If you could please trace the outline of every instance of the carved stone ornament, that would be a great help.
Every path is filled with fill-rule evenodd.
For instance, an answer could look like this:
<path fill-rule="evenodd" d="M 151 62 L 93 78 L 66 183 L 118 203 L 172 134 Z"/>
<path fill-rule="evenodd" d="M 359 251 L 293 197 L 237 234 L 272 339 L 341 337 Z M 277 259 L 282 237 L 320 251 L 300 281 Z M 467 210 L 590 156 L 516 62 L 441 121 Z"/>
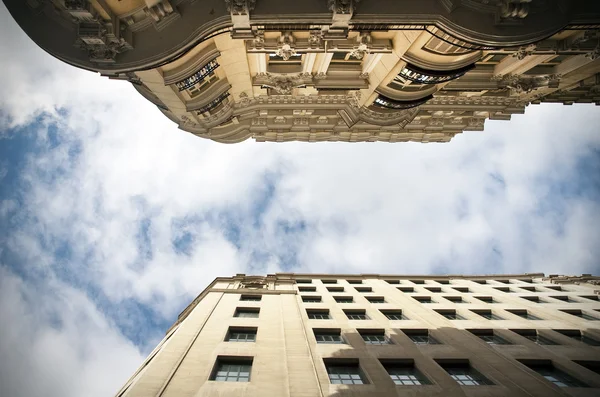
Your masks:
<path fill-rule="evenodd" d="M 241 107 L 246 107 L 250 105 L 251 101 L 251 100 L 248 95 L 244 92 L 241 92 L 239 95 L 238 106 Z"/>
<path fill-rule="evenodd" d="M 304 81 L 300 75 L 276 75 L 267 73 L 266 80 L 263 84 L 264 85 L 275 90 L 276 93 L 283 95 L 290 95 L 293 89 L 299 86 L 304 85 Z"/>
<path fill-rule="evenodd" d="M 500 13 L 501 18 L 508 18 L 523 19 L 528 15 L 529 11 L 529 3 L 533 0 L 503 0 L 499 3 Z"/>
<path fill-rule="evenodd" d="M 517 94 L 528 93 L 539 88 L 546 87 L 557 88 L 559 83 L 560 75 L 553 75 L 532 77 L 528 77 L 517 75 L 497 75 L 492 78 L 492 80 L 498 81 L 499 88 L 507 88 Z"/>
<path fill-rule="evenodd" d="M 150 7 L 145 7 L 144 10 L 145 14 L 150 17 L 156 22 L 158 22 L 165 17 L 173 13 L 174 9 L 168 0 L 162 0 Z"/>
<path fill-rule="evenodd" d="M 247 15 L 249 11 L 254 10 L 256 4 L 256 0 L 225 0 L 225 2 L 227 9 L 231 14 L 238 15 Z"/>
<path fill-rule="evenodd" d="M 517 57 L 520 60 L 524 59 L 525 57 L 533 54 L 536 49 L 536 47 L 533 43 L 529 45 L 524 47 L 520 47 L 516 52 L 512 54 L 513 57 Z"/>
<path fill-rule="evenodd" d="M 593 61 L 594 60 L 598 59 L 600 56 L 600 46 L 596 46 L 594 50 L 585 54 L 585 57 L 588 58 Z"/>
<path fill-rule="evenodd" d="M 89 56 L 90 62 L 99 63 L 114 63 L 116 59 L 117 54 L 130 50 L 133 48 L 124 38 L 117 38 L 112 31 L 112 24 L 107 24 L 103 22 L 87 22 L 78 24 L 78 37 L 74 44 L 78 48 L 87 51 Z"/>
<path fill-rule="evenodd" d="M 361 93 L 358 91 L 347 95 L 347 97 L 346 97 L 348 102 L 351 106 L 355 108 L 359 108 L 360 104 Z"/>
<path fill-rule="evenodd" d="M 369 46 L 371 42 L 371 36 L 367 33 L 361 33 L 357 39 L 357 44 L 350 52 L 350 56 L 355 58 L 361 60 L 369 53 Z"/>
<path fill-rule="evenodd" d="M 268 284 L 266 279 L 265 277 L 255 276 L 250 276 L 252 277 L 247 277 L 243 279 L 240 283 L 240 288 L 265 289 L 268 288 Z"/>
<path fill-rule="evenodd" d="M 310 29 L 308 41 L 310 46 L 320 46 L 321 43 L 323 38 L 323 31 L 320 29 L 312 29 L 311 31 Z"/>
<path fill-rule="evenodd" d="M 354 10 L 355 6 L 361 0 L 328 0 L 328 8 L 333 12 L 339 14 L 352 14 Z"/>
<path fill-rule="evenodd" d="M 286 32 L 279 38 L 278 47 L 276 51 L 276 55 L 281 57 L 285 61 L 289 60 L 292 56 L 296 55 L 296 51 L 294 47 L 295 40 L 290 32 Z"/>

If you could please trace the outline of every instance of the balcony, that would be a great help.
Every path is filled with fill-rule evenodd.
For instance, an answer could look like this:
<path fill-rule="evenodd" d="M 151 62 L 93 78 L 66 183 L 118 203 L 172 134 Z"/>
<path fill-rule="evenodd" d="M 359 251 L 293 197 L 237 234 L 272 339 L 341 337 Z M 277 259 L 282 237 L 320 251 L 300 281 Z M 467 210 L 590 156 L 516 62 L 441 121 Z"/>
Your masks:
<path fill-rule="evenodd" d="M 445 82 L 459 78 L 476 66 L 473 64 L 467 66 L 459 69 L 443 71 L 423 69 L 411 64 L 407 64 L 397 76 L 403 79 L 422 84 L 436 84 Z"/>
<path fill-rule="evenodd" d="M 220 66 L 219 65 L 216 60 L 212 60 L 202 67 L 195 73 L 191 76 L 175 84 L 180 92 L 193 87 L 197 84 L 201 82 L 216 69 Z"/>
<path fill-rule="evenodd" d="M 412 100 L 401 101 L 392 99 L 380 94 L 374 101 L 373 105 L 380 108 L 399 110 L 412 108 L 423 104 L 433 98 L 433 95 L 429 95 L 423 98 Z"/>
<path fill-rule="evenodd" d="M 206 112 L 210 112 L 212 110 L 216 109 L 224 101 L 230 96 L 229 92 L 225 92 L 217 97 L 201 108 L 197 110 L 196 109 L 196 114 L 201 115 Z"/>

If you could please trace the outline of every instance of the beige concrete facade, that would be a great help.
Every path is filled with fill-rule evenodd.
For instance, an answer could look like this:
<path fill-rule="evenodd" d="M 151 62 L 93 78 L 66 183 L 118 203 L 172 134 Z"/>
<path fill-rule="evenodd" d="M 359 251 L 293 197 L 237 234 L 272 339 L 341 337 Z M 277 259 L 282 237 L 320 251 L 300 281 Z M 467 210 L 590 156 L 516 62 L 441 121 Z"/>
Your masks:
<path fill-rule="evenodd" d="M 293 397 L 348 396 L 600 396 L 600 278 L 587 275 L 576 277 L 536 274 L 476 276 L 323 275 L 278 273 L 264 277 L 239 274 L 234 277 L 217 278 L 185 309 L 159 345 L 118 393 L 117 397 L 288 396 Z M 245 383 L 216 379 L 227 363 L 250 365 Z M 360 384 L 335 384 L 340 367 L 355 371 Z M 449 374 L 457 369 L 477 378 L 479 385 L 462 385 Z M 398 369 L 415 377 L 417 385 L 400 384 L 391 379 Z M 251 341 L 231 341 L 232 332 L 254 334 Z M 258 311 L 258 317 L 235 317 L 243 309 Z M 328 319 L 310 318 L 309 313 L 329 313 Z M 449 319 L 440 314 L 454 311 L 461 319 Z M 378 334 L 377 344 L 366 343 Z M 353 317 L 364 312 L 365 320 Z M 423 337 L 433 343 L 418 343 Z"/>
<path fill-rule="evenodd" d="M 585 0 L 306 0 L 299 2 L 265 0 L 4 0 L 13 16 L 34 41 L 56 57 L 77 66 L 102 73 L 111 78 L 129 80 L 139 92 L 184 131 L 222 143 L 235 143 L 251 138 L 259 142 L 303 141 L 308 142 L 446 142 L 463 131 L 483 131 L 485 120 L 509 120 L 512 114 L 523 113 L 526 105 L 544 102 L 600 104 L 600 2 Z"/>

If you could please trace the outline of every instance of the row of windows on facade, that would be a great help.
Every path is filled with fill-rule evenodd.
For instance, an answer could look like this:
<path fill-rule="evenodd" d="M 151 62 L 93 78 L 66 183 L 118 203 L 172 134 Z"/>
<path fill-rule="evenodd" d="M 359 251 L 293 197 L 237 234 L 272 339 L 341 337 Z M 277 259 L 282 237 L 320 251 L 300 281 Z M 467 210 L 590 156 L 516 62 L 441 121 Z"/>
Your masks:
<path fill-rule="evenodd" d="M 379 362 L 394 384 L 401 386 L 424 386 L 430 385 L 434 383 L 416 367 L 413 359 L 380 359 Z M 362 369 L 358 359 L 338 359 L 324 358 L 323 362 L 331 384 L 357 385 L 370 383 L 367 373 Z M 211 381 L 244 382 L 250 382 L 254 357 L 237 357 L 225 356 L 218 357 L 210 377 Z M 496 385 L 493 381 L 471 366 L 469 361 L 465 359 L 440 359 L 434 361 L 454 380 L 461 386 L 475 386 Z M 532 360 L 522 359 L 516 361 L 558 387 L 589 387 L 588 385 L 566 372 L 558 368 L 549 360 Z M 578 364 L 598 373 L 600 362 L 574 361 Z"/>
<path fill-rule="evenodd" d="M 386 279 L 384 281 L 390 284 L 407 284 L 407 283 L 419 285 L 429 284 L 433 283 L 437 284 L 448 285 L 452 283 L 447 279 Z M 466 281 L 471 281 L 483 285 L 489 284 L 494 286 L 494 283 L 503 284 L 517 284 L 517 285 L 525 283 L 530 284 L 536 284 L 532 279 L 511 279 L 497 280 L 475 279 L 460 279 L 461 282 Z M 336 279 L 321 279 L 321 284 L 338 284 L 340 280 Z M 295 279 L 296 284 L 312 284 L 314 280 L 310 279 Z M 349 284 L 363 284 L 363 279 L 348 279 L 344 280 Z M 545 288 L 549 288 L 561 291 L 562 286 L 544 286 Z"/>
<path fill-rule="evenodd" d="M 341 328 L 313 328 L 313 334 L 317 343 L 327 344 L 331 343 L 336 344 L 348 344 L 347 340 L 342 334 Z M 255 342 L 258 330 L 258 327 L 230 327 L 225 337 L 225 341 L 232 342 Z M 375 345 L 390 345 L 394 343 L 384 329 L 356 329 L 366 344 Z M 494 330 L 484 329 L 472 329 L 467 331 L 479 338 L 490 345 L 507 345 L 520 344 L 499 335 Z M 432 336 L 428 330 L 424 329 L 400 329 L 412 342 L 418 345 L 433 345 L 442 343 Z M 561 344 L 550 337 L 542 335 L 535 329 L 511 329 L 510 331 L 539 345 L 559 345 Z M 553 330 L 553 331 L 589 346 L 600 346 L 600 341 L 586 335 L 579 330 Z"/>

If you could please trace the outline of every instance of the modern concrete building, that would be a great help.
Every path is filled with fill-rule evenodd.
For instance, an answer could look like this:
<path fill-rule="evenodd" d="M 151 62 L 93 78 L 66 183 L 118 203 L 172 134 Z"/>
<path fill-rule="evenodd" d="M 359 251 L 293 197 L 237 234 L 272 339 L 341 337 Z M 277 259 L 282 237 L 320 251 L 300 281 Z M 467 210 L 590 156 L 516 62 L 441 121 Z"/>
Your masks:
<path fill-rule="evenodd" d="M 380 396 L 600 396 L 600 278 L 587 275 L 572 277 L 536 274 L 475 276 L 422 276 L 301 274 L 280 273 L 264 277 L 240 275 L 217 278 L 185 309 L 160 343 L 116 396 L 121 397 L 287 396 L 291 397 Z"/>
<path fill-rule="evenodd" d="M 509 120 L 512 114 L 523 113 L 527 104 L 545 102 L 600 104 L 600 1 L 581 0 L 306 0 L 298 1 L 266 0 L 3 0 L 11 13 L 27 34 L 46 51 L 65 62 L 114 78 L 129 80 L 136 89 L 182 129 L 217 142 L 234 143 L 253 137 L 256 141 L 325 141 L 446 142 L 460 132 L 483 130 L 485 119 Z"/>

